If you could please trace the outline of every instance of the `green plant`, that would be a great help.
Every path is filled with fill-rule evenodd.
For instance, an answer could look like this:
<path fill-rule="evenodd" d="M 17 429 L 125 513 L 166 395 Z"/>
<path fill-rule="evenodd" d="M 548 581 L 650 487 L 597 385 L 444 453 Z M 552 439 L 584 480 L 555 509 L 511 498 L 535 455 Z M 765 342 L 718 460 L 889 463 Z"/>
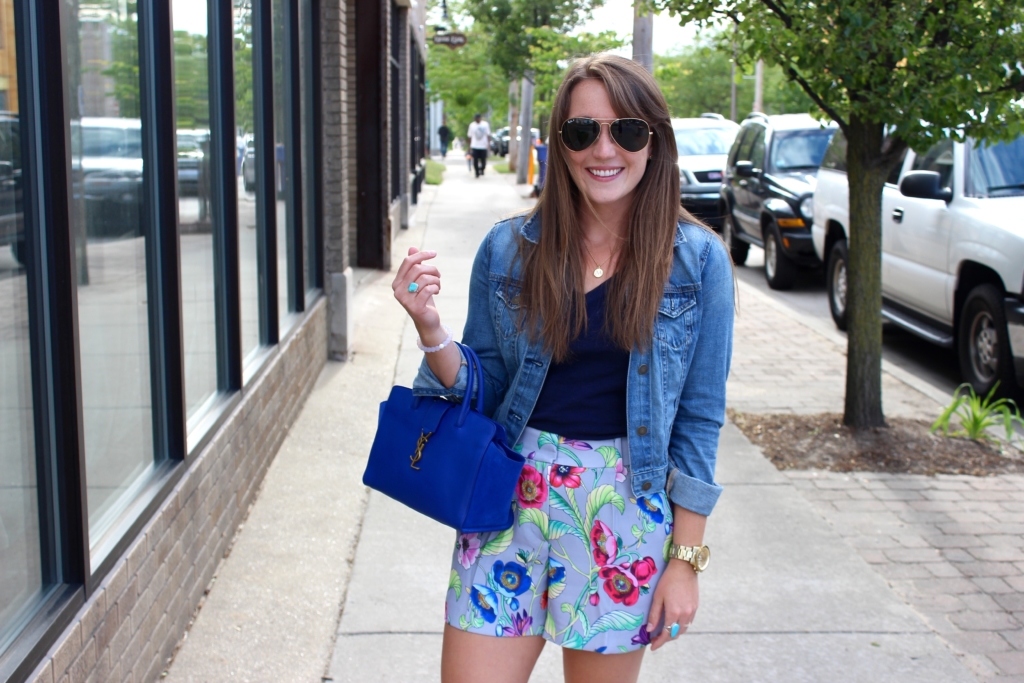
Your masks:
<path fill-rule="evenodd" d="M 1024 426 L 1024 420 L 1014 400 L 1003 398 L 992 400 L 999 385 L 998 381 L 984 398 L 980 397 L 968 383 L 961 384 L 954 393 L 953 400 L 931 427 L 932 434 L 941 430 L 946 437 L 950 435 L 950 421 L 954 415 L 958 417 L 963 429 L 953 432 L 953 436 L 965 436 L 977 440 L 989 439 L 987 428 L 1003 423 L 1008 441 L 1013 437 L 1015 423 Z M 961 392 L 966 388 L 970 394 Z"/>
<path fill-rule="evenodd" d="M 507 162 L 500 162 L 492 165 L 492 167 L 495 172 L 504 174 L 506 173 L 510 173 L 511 171 Z"/>
<path fill-rule="evenodd" d="M 424 182 L 429 185 L 440 185 L 443 180 L 443 174 L 446 168 L 444 164 L 429 159 L 426 161 L 425 178 Z"/>

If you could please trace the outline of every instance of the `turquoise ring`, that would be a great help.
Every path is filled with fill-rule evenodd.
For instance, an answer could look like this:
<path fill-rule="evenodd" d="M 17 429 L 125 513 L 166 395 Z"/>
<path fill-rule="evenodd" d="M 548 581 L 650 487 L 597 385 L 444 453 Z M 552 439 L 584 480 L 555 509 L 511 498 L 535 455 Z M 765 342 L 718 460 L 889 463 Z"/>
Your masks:
<path fill-rule="evenodd" d="M 678 636 L 680 630 L 680 626 L 677 622 L 671 625 L 670 632 L 670 637 L 674 639 Z"/>
<path fill-rule="evenodd" d="M 410 282 L 408 286 L 408 291 L 412 293 L 414 293 L 419 289 L 419 285 L 415 282 Z"/>

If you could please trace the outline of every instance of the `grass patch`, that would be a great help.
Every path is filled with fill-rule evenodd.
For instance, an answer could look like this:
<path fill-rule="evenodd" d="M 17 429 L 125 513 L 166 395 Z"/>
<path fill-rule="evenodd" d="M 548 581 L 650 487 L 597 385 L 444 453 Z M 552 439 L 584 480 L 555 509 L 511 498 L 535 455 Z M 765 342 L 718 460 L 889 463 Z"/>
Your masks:
<path fill-rule="evenodd" d="M 508 162 L 501 162 L 492 164 L 492 168 L 499 173 L 511 173 Z"/>
<path fill-rule="evenodd" d="M 429 159 L 426 161 L 425 178 L 425 183 L 429 185 L 441 185 L 443 178 L 443 174 L 446 168 L 444 164 Z"/>

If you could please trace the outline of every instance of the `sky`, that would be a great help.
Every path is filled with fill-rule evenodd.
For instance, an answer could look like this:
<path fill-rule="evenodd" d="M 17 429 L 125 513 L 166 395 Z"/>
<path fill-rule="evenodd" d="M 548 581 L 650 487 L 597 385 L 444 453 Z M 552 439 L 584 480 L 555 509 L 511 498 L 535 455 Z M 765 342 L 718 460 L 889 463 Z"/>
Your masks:
<path fill-rule="evenodd" d="M 594 11 L 592 20 L 579 28 L 576 32 L 598 33 L 608 30 L 616 31 L 622 38 L 632 34 L 633 18 L 633 0 L 605 0 L 605 5 Z M 696 32 L 695 28 L 678 26 L 678 18 L 669 17 L 668 12 L 655 16 L 653 34 L 653 50 L 655 54 L 667 54 L 693 42 Z M 631 44 L 619 51 L 626 56 L 631 56 L 632 52 Z"/>

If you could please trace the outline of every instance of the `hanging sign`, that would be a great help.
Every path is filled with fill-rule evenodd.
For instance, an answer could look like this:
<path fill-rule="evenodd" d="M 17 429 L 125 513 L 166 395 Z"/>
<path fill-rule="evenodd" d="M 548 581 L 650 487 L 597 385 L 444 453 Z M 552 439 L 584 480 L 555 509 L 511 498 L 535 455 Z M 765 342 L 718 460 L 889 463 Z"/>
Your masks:
<path fill-rule="evenodd" d="M 446 45 L 453 50 L 463 46 L 467 43 L 467 38 L 465 34 L 456 32 L 452 32 L 450 33 L 441 33 L 435 34 L 432 38 L 432 43 L 440 45 Z"/>

